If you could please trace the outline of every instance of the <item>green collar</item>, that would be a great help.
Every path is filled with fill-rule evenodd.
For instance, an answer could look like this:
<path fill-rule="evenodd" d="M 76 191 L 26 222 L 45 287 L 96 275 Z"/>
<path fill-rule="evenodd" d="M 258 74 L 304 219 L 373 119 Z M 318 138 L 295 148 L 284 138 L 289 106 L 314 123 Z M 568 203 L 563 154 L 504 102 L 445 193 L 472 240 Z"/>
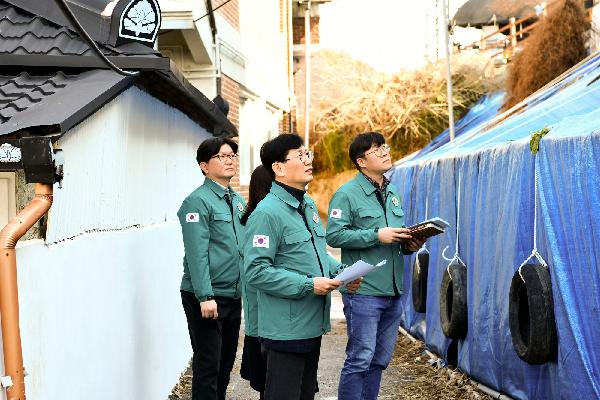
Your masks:
<path fill-rule="evenodd" d="M 205 185 L 221 198 L 223 198 L 226 193 L 226 190 L 220 185 L 212 180 L 208 178 L 205 178 L 205 180 L 204 185 Z M 231 194 L 233 194 L 233 190 L 229 189 Z"/>
<path fill-rule="evenodd" d="M 298 209 L 300 202 L 291 194 L 282 187 L 275 183 L 271 185 L 270 192 L 279 199 L 289 205 L 294 209 Z M 306 198 L 306 193 L 305 196 Z"/>
<path fill-rule="evenodd" d="M 355 178 L 354 177 L 355 180 L 367 195 L 369 195 L 373 194 L 376 190 L 375 186 L 369 181 L 363 173 L 359 172 L 358 172 Z M 387 193 L 397 194 L 396 193 L 392 184 L 391 183 L 387 185 L 386 192 Z"/>

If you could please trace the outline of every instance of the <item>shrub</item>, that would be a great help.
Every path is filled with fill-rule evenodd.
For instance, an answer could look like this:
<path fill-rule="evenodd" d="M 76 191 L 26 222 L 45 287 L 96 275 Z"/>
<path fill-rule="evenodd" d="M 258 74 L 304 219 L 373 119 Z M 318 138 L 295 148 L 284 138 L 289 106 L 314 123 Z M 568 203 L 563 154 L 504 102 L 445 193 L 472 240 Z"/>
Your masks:
<path fill-rule="evenodd" d="M 428 65 L 421 69 L 388 75 L 365 69 L 361 64 L 354 70 L 346 57 L 339 69 L 335 68 L 337 57 L 321 57 L 332 65 L 319 71 L 321 81 L 318 109 L 314 112 L 315 120 L 313 127 L 314 148 L 316 155 L 314 167 L 316 172 L 330 174 L 353 168 L 347 154 L 349 144 L 356 134 L 367 131 L 380 131 L 391 146 L 393 159 L 398 159 L 421 148 L 448 127 L 448 107 L 446 83 L 446 71 L 444 62 Z M 488 60 L 485 56 L 469 56 L 462 55 L 453 57 L 453 94 L 455 118 L 460 117 L 485 93 L 498 87 L 498 82 L 483 79 L 483 70 Z M 326 78 L 328 74 L 334 76 L 331 81 Z M 336 85 L 329 88 L 322 85 Z"/>
<path fill-rule="evenodd" d="M 559 0 L 559 3 L 550 8 L 547 17 L 542 18 L 530 37 L 525 41 L 522 51 L 515 56 L 507 76 L 507 100 L 502 109 L 508 109 L 517 104 L 586 57 L 587 53 L 585 42 L 589 24 L 585 18 L 585 14 L 579 2 L 572 0 Z"/>

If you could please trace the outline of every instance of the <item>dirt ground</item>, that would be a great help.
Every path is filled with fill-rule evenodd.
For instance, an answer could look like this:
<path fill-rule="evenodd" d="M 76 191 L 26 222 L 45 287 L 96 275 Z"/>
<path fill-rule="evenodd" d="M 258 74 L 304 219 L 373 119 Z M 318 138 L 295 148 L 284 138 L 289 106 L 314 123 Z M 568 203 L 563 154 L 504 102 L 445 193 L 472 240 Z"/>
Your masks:
<path fill-rule="evenodd" d="M 429 358 L 423 353 L 424 348 L 421 342 L 413 342 L 407 337 L 399 335 L 394 356 L 388 368 L 383 375 L 379 399 L 408 400 L 449 400 L 453 399 L 476 400 L 490 399 L 492 398 L 478 391 L 462 373 L 445 368 L 438 368 L 427 362 Z M 341 300 L 338 295 L 333 298 L 332 317 L 332 331 L 323 337 L 318 377 L 320 391 L 315 400 L 336 400 L 339 374 L 345 358 L 346 328 L 340 308 Z M 243 340 L 243 333 L 241 333 L 236 362 L 233 369 L 227 397 L 230 400 L 258 400 L 259 396 L 239 374 Z M 191 400 L 191 370 L 188 368 L 168 400 Z"/>

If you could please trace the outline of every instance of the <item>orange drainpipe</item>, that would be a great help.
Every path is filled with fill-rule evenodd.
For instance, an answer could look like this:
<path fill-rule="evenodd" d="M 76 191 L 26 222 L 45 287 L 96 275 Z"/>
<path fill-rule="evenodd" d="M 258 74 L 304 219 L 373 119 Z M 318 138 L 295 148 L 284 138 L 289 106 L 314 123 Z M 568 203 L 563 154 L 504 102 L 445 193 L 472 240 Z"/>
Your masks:
<path fill-rule="evenodd" d="M 16 257 L 16 242 L 51 208 L 53 196 L 53 185 L 36 183 L 35 188 L 35 197 L 25 208 L 0 231 L 0 310 L 4 359 L 5 376 L 10 376 L 13 385 L 7 388 L 7 400 L 25 400 L 24 370 L 19 323 L 19 312 Z"/>

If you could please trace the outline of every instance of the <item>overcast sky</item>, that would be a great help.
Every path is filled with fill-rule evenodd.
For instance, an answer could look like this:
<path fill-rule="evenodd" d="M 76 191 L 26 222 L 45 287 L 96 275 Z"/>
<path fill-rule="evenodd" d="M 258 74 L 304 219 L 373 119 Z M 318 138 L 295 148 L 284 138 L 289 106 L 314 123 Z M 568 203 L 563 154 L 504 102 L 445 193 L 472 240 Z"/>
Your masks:
<path fill-rule="evenodd" d="M 426 61 L 426 50 L 429 50 L 430 58 L 435 56 L 435 18 L 436 0 L 335 0 L 320 6 L 320 29 L 321 47 L 344 51 L 354 57 L 370 64 L 380 71 L 394 72 L 404 68 L 413 68 L 423 65 Z M 466 0 L 451 0 L 450 5 L 451 17 Z M 441 21 L 441 0 L 439 0 L 439 9 Z M 443 58 L 443 48 L 439 48 L 440 54 Z M 442 32 L 438 33 L 441 41 Z"/>

